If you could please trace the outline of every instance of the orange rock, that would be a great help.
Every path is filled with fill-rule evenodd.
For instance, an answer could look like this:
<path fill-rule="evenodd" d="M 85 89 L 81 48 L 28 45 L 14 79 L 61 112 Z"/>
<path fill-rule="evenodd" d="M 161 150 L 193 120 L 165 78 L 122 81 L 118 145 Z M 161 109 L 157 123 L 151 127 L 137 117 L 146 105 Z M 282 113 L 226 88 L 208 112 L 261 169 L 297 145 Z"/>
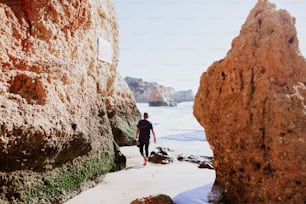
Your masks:
<path fill-rule="evenodd" d="M 54 171 L 61 172 L 79 169 L 86 162 L 94 158 L 107 157 L 113 157 L 114 151 L 113 141 L 115 136 L 127 137 L 128 130 L 136 125 L 140 115 L 130 90 L 116 71 L 118 60 L 118 26 L 115 16 L 115 11 L 111 0 L 74 0 L 68 1 L 26 0 L 5 0 L 0 3 L 0 95 L 0 175 L 1 179 L 0 192 L 0 199 L 23 199 L 27 191 L 36 185 L 42 183 L 42 179 Z M 98 52 L 99 48 L 101 52 L 111 53 L 110 63 L 99 59 Z M 102 38 L 109 43 L 108 48 L 100 47 L 97 41 Z M 67 192 L 62 192 L 63 188 L 58 186 L 61 196 L 67 197 Z M 27 181 L 30 177 L 38 180 L 32 183 Z M 29 176 L 24 176 L 23 170 L 27 170 Z M 55 201 L 48 198 L 44 198 L 51 202 Z"/>
<path fill-rule="evenodd" d="M 137 199 L 131 202 L 131 204 L 173 204 L 173 203 L 172 199 L 168 196 L 163 194 L 159 194 L 159 195 L 144 197 L 146 198 Z"/>
<path fill-rule="evenodd" d="M 202 76 L 200 86 L 196 96 L 194 107 L 194 114 L 205 129 L 207 138 L 214 153 L 214 165 L 216 172 L 216 181 L 223 189 L 225 198 L 235 203 L 304 203 L 306 199 L 306 164 L 305 160 L 306 156 L 306 62 L 299 51 L 294 18 L 285 10 L 276 10 L 274 5 L 265 0 L 259 0 L 255 8 L 251 11 L 238 36 L 233 40 L 231 49 L 225 58 L 212 64 Z"/>

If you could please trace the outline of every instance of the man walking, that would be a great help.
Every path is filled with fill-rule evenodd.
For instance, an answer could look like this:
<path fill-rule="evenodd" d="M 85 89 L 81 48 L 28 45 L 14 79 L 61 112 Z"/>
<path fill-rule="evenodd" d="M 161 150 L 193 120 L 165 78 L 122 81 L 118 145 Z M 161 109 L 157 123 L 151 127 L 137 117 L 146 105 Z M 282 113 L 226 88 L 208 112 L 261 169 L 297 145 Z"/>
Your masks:
<path fill-rule="evenodd" d="M 136 132 L 136 140 L 138 137 L 140 152 L 144 160 L 144 167 L 147 163 L 147 161 L 149 154 L 149 148 L 150 134 L 151 132 L 154 137 L 154 143 L 156 143 L 156 138 L 152 123 L 146 119 L 148 119 L 148 113 L 145 112 L 143 115 L 143 119 L 138 122 Z M 144 156 L 144 151 L 143 149 L 145 146 L 145 154 Z"/>

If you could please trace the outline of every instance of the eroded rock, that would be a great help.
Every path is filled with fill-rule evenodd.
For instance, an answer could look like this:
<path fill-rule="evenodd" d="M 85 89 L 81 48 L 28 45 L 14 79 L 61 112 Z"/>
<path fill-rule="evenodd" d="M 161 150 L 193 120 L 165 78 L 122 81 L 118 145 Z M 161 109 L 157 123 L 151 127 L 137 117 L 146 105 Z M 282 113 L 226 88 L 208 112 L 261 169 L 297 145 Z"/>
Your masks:
<path fill-rule="evenodd" d="M 305 149 L 306 129 L 306 62 L 299 51 L 294 18 L 285 10 L 276 10 L 274 5 L 265 0 L 259 0 L 256 6 L 250 13 L 238 36 L 233 40 L 231 49 L 225 58 L 212 64 L 202 76 L 200 86 L 196 96 L 194 107 L 194 113 L 199 122 L 205 127 L 206 136 L 214 153 L 214 167 L 216 171 L 216 181 L 223 189 L 224 195 L 229 201 L 237 203 L 304 203 L 306 199 L 306 188 L 304 184 L 306 180 L 306 153 Z"/>
<path fill-rule="evenodd" d="M 135 200 L 130 203 L 132 204 L 173 204 L 172 198 L 167 195 L 161 194 L 158 195 L 145 197 L 143 198 L 135 199 Z"/>
<path fill-rule="evenodd" d="M 83 183 L 109 171 L 113 165 L 115 157 L 113 139 L 120 134 L 127 137 L 129 131 L 134 128 L 140 115 L 131 93 L 116 71 L 118 59 L 118 27 L 113 6 L 111 0 L 104 0 L 82 1 L 78 0 L 66 1 L 16 1 L 2 0 L 0 4 L 0 67 L 0 116 L 0 200 L 7 200 L 12 203 L 17 202 L 37 203 L 52 202 L 65 199 Z M 98 43 L 102 38 L 106 42 L 106 46 Z M 105 57 L 106 51 L 113 54 Z M 98 56 L 99 47 L 102 57 Z"/>

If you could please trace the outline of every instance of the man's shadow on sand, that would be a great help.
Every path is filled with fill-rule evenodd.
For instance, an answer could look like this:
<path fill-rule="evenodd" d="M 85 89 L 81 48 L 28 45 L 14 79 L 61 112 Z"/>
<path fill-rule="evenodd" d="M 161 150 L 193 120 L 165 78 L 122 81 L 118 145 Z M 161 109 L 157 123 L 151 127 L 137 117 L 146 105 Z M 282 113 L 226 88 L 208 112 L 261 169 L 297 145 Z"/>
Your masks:
<path fill-rule="evenodd" d="M 148 163 L 147 165 L 143 165 L 139 164 L 140 165 L 135 165 L 126 167 L 124 170 L 136 169 L 140 169 L 148 166 Z"/>

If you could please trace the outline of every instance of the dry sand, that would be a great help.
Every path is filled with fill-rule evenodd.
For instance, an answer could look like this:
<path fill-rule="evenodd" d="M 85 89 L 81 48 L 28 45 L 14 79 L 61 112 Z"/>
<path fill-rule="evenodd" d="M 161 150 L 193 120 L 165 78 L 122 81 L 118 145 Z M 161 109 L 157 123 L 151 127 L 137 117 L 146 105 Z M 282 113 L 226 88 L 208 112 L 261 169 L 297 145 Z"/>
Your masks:
<path fill-rule="evenodd" d="M 107 174 L 103 181 L 93 188 L 81 193 L 81 194 L 66 202 L 66 204 L 126 204 L 137 198 L 158 194 L 166 194 L 173 197 L 183 192 L 213 183 L 215 177 L 215 173 L 213 170 L 203 169 L 199 169 L 196 164 L 185 162 L 176 161 L 172 164 L 164 165 L 149 163 L 145 166 L 143 166 L 143 160 L 140 156 L 137 147 L 133 146 L 134 147 L 122 147 L 121 150 L 127 158 L 127 168 L 121 171 Z M 156 145 L 151 145 L 150 150 L 155 149 Z"/>

